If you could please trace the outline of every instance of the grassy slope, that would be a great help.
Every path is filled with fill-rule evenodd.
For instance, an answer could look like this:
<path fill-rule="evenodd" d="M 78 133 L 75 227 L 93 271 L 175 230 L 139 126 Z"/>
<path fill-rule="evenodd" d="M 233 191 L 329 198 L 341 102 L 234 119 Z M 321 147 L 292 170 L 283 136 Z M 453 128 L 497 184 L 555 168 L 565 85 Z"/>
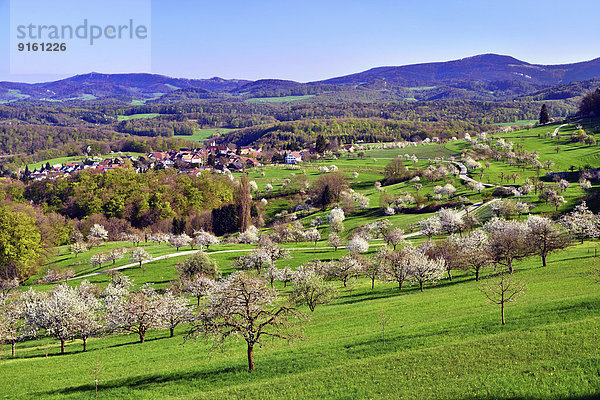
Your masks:
<path fill-rule="evenodd" d="M 118 336 L 92 340 L 87 353 L 80 353 L 80 341 L 68 344 L 66 357 L 55 355 L 59 350 L 57 342 L 48 338 L 19 344 L 17 359 L 4 359 L 0 364 L 4 385 L 0 385 L 0 394 L 18 398 L 79 398 L 93 396 L 93 379 L 89 374 L 97 360 L 104 368 L 100 376 L 100 397 L 105 398 L 279 398 L 452 398 L 565 398 L 599 394 L 600 351 L 597 346 L 600 299 L 597 287 L 586 274 L 597 260 L 588 256 L 589 243 L 553 256 L 546 270 L 539 268 L 539 261 L 534 259 L 518 264 L 517 276 L 528 283 L 527 295 L 507 307 L 508 326 L 500 326 L 498 307 L 488 304 L 470 275 L 459 275 L 453 282 L 443 281 L 421 293 L 410 287 L 400 295 L 393 284 L 380 284 L 372 292 L 366 279 L 358 281 L 351 296 L 347 290 L 331 305 L 318 307 L 305 324 L 305 340 L 291 343 L 267 341 L 256 353 L 257 371 L 251 374 L 246 373 L 244 343 L 234 341 L 210 356 L 208 343 L 183 343 L 183 327 L 173 339 L 165 338 L 165 332 L 152 332 L 146 344 L 136 344 L 133 336 Z M 386 346 L 382 346 L 379 319 L 382 308 L 390 320 L 386 327 Z"/>
<path fill-rule="evenodd" d="M 251 375 L 246 372 L 244 343 L 232 342 L 211 357 L 206 343 L 182 345 L 184 329 L 180 327 L 177 338 L 167 339 L 164 331 L 151 333 L 147 343 L 138 345 L 133 336 L 115 336 L 91 341 L 88 354 L 80 353 L 80 341 L 68 344 L 68 356 L 54 356 L 60 350 L 56 341 L 46 338 L 18 345 L 18 358 L 0 361 L 0 373 L 10 384 L 0 385 L 0 394 L 20 398 L 80 398 L 94 395 L 90 370 L 97 361 L 103 366 L 100 382 L 100 396 L 106 398 L 338 398 L 382 398 L 391 396 L 405 398 L 582 398 L 600 395 L 600 352 L 596 346 L 600 319 L 600 293 L 586 274 L 598 261 L 589 256 L 596 244 L 586 244 L 550 257 L 549 268 L 540 269 L 538 260 L 532 259 L 518 264 L 517 275 L 528 283 L 527 295 L 507 308 L 508 326 L 500 327 L 498 307 L 488 304 L 470 275 L 459 273 L 453 282 L 444 281 L 422 294 L 411 287 L 399 295 L 393 284 L 379 284 L 372 293 L 366 280 L 356 281 L 353 293 L 346 291 L 331 305 L 319 307 L 305 326 L 305 340 L 290 344 L 270 341 L 256 353 L 257 371 Z M 341 159 L 322 163 L 337 165 L 344 174 L 359 172 L 359 177 L 351 180 L 353 188 L 371 197 L 371 207 L 377 207 L 379 195 L 373 188 L 389 158 L 405 152 L 422 157 L 448 156 L 460 152 L 462 144 L 455 142 L 445 146 L 431 145 L 399 150 L 374 150 L 367 153 L 378 160 Z M 136 268 L 125 271 L 139 283 L 155 282 L 163 288 L 175 275 L 173 266 L 180 258 L 148 263 L 146 275 Z M 307 247 L 302 251 L 293 251 L 292 259 L 279 261 L 279 266 L 289 265 L 295 267 L 313 258 L 326 259 L 337 258 L 346 252 L 320 248 L 315 251 L 310 245 L 290 243 L 287 247 Z M 523 145 L 539 148 L 541 160 L 553 155 L 556 139 L 539 138 L 533 129 L 504 135 L 516 142 L 525 134 L 529 134 Z M 123 244 L 109 243 L 75 259 L 62 251 L 53 264 L 57 268 L 72 266 L 80 273 L 91 271 L 86 261 L 92 253 L 109 249 Z M 264 178 L 255 170 L 249 174 L 262 187 L 272 181 L 277 191 L 283 179 L 303 171 L 268 167 Z M 354 227 L 382 217 L 373 210 L 347 217 L 346 234 Z M 243 252 L 212 254 L 226 274 L 230 272 L 232 260 Z M 569 157 L 557 164 L 567 167 L 582 154 L 597 149 L 576 145 Z M 386 347 L 381 344 L 381 327 L 378 323 L 382 308 L 390 318 L 386 331 Z M 392 217 L 395 224 L 404 226 L 428 215 L 401 215 Z M 385 188 L 390 193 L 413 190 L 407 182 Z M 318 176 L 317 165 L 302 165 L 310 181 Z M 170 253 L 172 249 L 162 245 L 147 248 L 154 255 Z M 245 246 L 222 245 L 211 247 L 211 251 L 249 248 Z M 488 172 L 491 180 L 506 164 L 491 165 Z M 470 194 L 473 200 L 480 198 L 455 181 L 460 194 Z M 580 197 L 579 189 L 571 187 L 566 197 Z M 434 183 L 424 183 L 421 193 L 431 192 Z M 105 285 L 107 276 L 101 275 L 90 280 Z M 271 200 L 269 207 L 277 206 L 279 200 Z M 541 126 L 543 133 L 555 128 Z M 545 210 L 542 204 L 533 211 Z M 130 262 L 126 258 L 116 265 Z"/>
<path fill-rule="evenodd" d="M 199 142 L 203 142 L 211 136 L 217 134 L 224 134 L 229 132 L 234 129 L 220 128 L 215 129 L 197 129 L 193 135 L 176 135 L 173 137 Z"/>
<path fill-rule="evenodd" d="M 570 136 L 576 129 L 576 124 L 569 125 L 560 129 L 559 134 L 560 138 L 545 137 L 546 133 L 552 132 L 561 124 L 553 124 L 551 125 L 538 127 L 526 130 L 496 135 L 503 137 L 523 146 L 523 149 L 530 152 L 537 151 L 541 161 L 548 160 L 552 160 L 554 164 L 553 170 L 567 171 L 570 166 L 581 167 L 587 164 L 597 167 L 600 163 L 600 146 L 596 145 L 588 145 L 570 142 Z M 600 120 L 587 120 L 581 123 L 587 133 L 595 133 L 596 139 L 599 139 L 598 133 L 600 133 Z M 557 145 L 560 149 L 557 153 L 556 149 Z"/>
<path fill-rule="evenodd" d="M 551 169 L 555 172 L 567 172 L 573 165 L 577 169 L 589 165 L 596 168 L 600 167 L 600 146 L 571 143 L 570 136 L 576 129 L 576 124 L 566 126 L 560 129 L 558 138 L 546 137 L 546 133 L 553 132 L 560 124 L 552 124 L 526 130 L 497 134 L 493 137 L 501 137 L 518 145 L 528 152 L 537 151 L 541 162 L 551 160 L 554 164 Z M 489 168 L 469 172 L 469 176 L 487 183 L 510 185 L 522 185 L 526 179 L 538 176 L 538 171 L 530 168 L 523 169 L 500 161 L 487 160 L 490 164 Z M 570 210 L 586 193 L 579 186 L 575 176 L 571 181 L 571 186 L 562 194 L 567 202 L 558 211 Z M 533 213 L 546 212 L 553 212 L 554 208 L 540 201 L 534 192 L 529 195 L 522 197 L 522 200 L 536 205 Z M 600 120 L 586 120 L 580 123 L 588 133 L 595 133 L 597 140 L 600 130 Z M 464 141 L 449 142 L 445 145 L 448 150 L 459 152 L 469 147 Z M 507 175 L 518 174 L 516 181 L 501 180 L 501 173 Z M 597 181 L 593 181 L 593 186 L 587 193 L 599 190 L 600 185 Z M 540 173 L 541 178 L 546 174 L 546 170 L 542 169 Z M 555 151 L 558 145 L 559 151 Z"/>
<path fill-rule="evenodd" d="M 119 115 L 118 117 L 118 121 L 121 121 L 135 119 L 139 119 L 154 118 L 158 116 L 160 114 L 156 113 L 141 113 L 143 114 L 123 115 Z"/>
<path fill-rule="evenodd" d="M 500 123 L 496 125 L 503 126 L 521 126 L 532 125 L 538 122 L 538 120 L 518 120 L 514 122 L 510 122 Z"/>

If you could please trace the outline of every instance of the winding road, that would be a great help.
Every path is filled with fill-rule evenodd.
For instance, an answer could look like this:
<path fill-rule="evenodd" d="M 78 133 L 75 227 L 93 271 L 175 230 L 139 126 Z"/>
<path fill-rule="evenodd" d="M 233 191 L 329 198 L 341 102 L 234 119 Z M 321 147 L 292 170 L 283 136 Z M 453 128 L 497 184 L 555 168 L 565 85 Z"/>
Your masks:
<path fill-rule="evenodd" d="M 130 263 L 125 265 L 71 278 L 71 280 L 82 279 L 108 273 L 112 271 L 118 271 L 130 268 L 139 267 L 139 263 Z M 169 254 L 156 257 L 142 262 L 142 265 L 156 261 L 178 257 L 186 256 L 194 254 L 201 250 L 189 250 Z M 476 210 L 483 206 L 498 200 L 499 199 L 494 199 L 487 203 L 481 201 L 470 206 L 459 212 L 461 217 L 468 213 Z M 236 249 L 222 250 L 206 253 L 210 255 L 217 254 L 240 252 L 249 252 L 255 249 L 251 248 L 249 249 Z M 417 237 L 422 235 L 422 231 L 418 231 L 403 235 L 405 239 Z M 299 248 L 285 248 L 290 251 L 298 251 L 310 249 L 309 247 L 303 247 Z M 335 248 L 331 246 L 325 246 L 323 247 L 318 247 L 319 250 L 324 249 L 330 250 Z M 370 246 L 382 246 L 386 243 L 370 243 Z"/>
<path fill-rule="evenodd" d="M 460 171 L 458 177 L 462 180 L 466 182 L 480 183 L 487 187 L 498 187 L 511 188 L 508 187 L 480 182 L 468 176 L 468 169 L 462 162 L 456 161 L 442 161 L 457 165 Z M 113 268 L 75 277 L 71 279 L 83 279 L 107 273 L 113 271 L 117 271 L 140 266 L 137 262 Z M 141 262 L 145 264 L 156 261 L 178 257 L 186 256 L 194 254 L 201 250 L 189 250 L 160 256 Z M 481 201 L 470 206 L 459 212 L 461 217 L 468 213 L 475 211 L 481 207 L 499 199 L 494 199 L 487 203 Z M 211 252 L 207 254 L 217 254 L 239 252 L 248 252 L 254 249 L 230 249 Z M 422 231 L 417 231 L 404 235 L 405 239 L 416 237 L 422 235 Z M 286 250 L 294 251 L 305 250 L 308 248 L 289 248 Z M 381 246 L 386 243 L 372 243 L 371 246 Z M 330 246 L 320 247 L 318 249 L 334 249 Z M 568 123 L 557 128 L 555 133 L 563 126 L 568 125 Z M 514 196 L 518 196 L 521 194 L 517 191 Z"/>

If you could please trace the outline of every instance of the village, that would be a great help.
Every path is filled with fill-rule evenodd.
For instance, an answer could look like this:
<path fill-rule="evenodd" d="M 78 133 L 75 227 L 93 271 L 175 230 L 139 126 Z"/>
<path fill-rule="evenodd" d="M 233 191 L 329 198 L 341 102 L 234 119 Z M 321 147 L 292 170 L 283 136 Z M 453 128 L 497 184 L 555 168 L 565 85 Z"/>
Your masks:
<path fill-rule="evenodd" d="M 112 153 L 108 158 L 98 157 L 88 157 L 81 161 L 69 161 L 62 164 L 46 165 L 38 169 L 24 171 L 23 175 L 32 180 L 54 179 L 83 170 L 93 170 L 101 172 L 127 167 L 135 168 L 137 173 L 142 173 L 150 169 L 162 169 L 175 168 L 184 174 L 197 175 L 206 171 L 218 173 L 243 172 L 247 169 L 261 166 L 265 163 L 292 164 L 299 164 L 308 160 L 315 153 L 314 149 L 306 149 L 299 151 L 276 151 L 272 150 L 263 152 L 263 148 L 255 148 L 251 146 L 241 146 L 217 144 L 213 141 L 205 144 L 202 148 L 163 152 L 151 152 L 144 155 L 124 155 L 120 153 Z"/>

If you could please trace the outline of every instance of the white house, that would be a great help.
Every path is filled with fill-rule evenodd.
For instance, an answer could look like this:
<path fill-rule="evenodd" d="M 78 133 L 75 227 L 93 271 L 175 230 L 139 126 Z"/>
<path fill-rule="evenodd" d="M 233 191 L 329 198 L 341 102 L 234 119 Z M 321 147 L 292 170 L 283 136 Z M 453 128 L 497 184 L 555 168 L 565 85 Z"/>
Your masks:
<path fill-rule="evenodd" d="M 286 156 L 285 163 L 288 164 L 295 164 L 302 163 L 302 156 L 300 153 L 296 152 L 291 152 Z"/>

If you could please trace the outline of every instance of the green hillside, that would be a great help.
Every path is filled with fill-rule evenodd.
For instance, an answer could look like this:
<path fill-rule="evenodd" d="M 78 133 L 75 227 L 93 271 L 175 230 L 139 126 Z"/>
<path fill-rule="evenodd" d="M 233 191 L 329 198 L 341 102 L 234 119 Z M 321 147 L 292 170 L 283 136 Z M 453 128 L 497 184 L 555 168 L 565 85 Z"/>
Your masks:
<path fill-rule="evenodd" d="M 445 280 L 421 293 L 414 286 L 399 293 L 394 284 L 378 284 L 372 292 L 369 281 L 362 279 L 352 283 L 353 291 L 345 289 L 334 303 L 316 308 L 304 326 L 304 340 L 291 342 L 269 341 L 256 352 L 257 370 L 251 374 L 246 371 L 245 348 L 241 342 L 228 342 L 222 351 L 210 352 L 208 343 L 184 342 L 185 328 L 178 329 L 173 339 L 164 331 L 152 332 L 145 344 L 138 344 L 133 336 L 117 336 L 91 340 L 86 353 L 82 353 L 80 341 L 68 343 L 66 355 L 60 356 L 57 341 L 42 339 L 19 344 L 15 360 L 3 355 L 0 370 L 5 384 L 0 385 L 0 395 L 11 398 L 88 398 L 94 396 L 92 369 L 100 365 L 99 398 L 199 398 L 203 399 L 246 398 L 276 399 L 285 398 L 378 398 L 391 396 L 420 399 L 425 398 L 592 398 L 599 394 L 600 351 L 597 344 L 600 303 L 598 287 L 589 276 L 589 271 L 597 262 L 588 249 L 596 244 L 587 243 L 551 257 L 548 268 L 542 269 L 538 260 L 533 259 L 518 264 L 516 276 L 527 283 L 526 295 L 507 307 L 507 326 L 500 326 L 499 307 L 488 303 L 471 275 L 461 274 L 451 282 Z M 172 264 L 150 263 L 147 275 L 161 275 L 172 269 Z M 386 325 L 386 345 L 382 344 L 382 329 L 379 322 L 382 312 L 389 321 Z M 3 346 L 2 354 L 10 349 Z"/>

